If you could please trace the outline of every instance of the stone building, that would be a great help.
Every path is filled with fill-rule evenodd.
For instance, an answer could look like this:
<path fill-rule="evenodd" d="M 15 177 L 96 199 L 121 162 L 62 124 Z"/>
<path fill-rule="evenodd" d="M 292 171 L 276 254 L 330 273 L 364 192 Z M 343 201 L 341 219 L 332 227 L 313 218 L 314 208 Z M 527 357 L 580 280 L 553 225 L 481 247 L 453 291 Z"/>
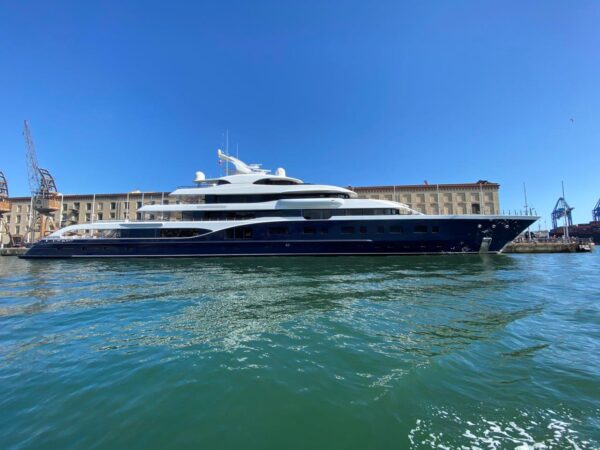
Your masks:
<path fill-rule="evenodd" d="M 173 198 L 168 197 L 169 192 L 143 192 L 135 191 L 128 193 L 100 194 L 92 195 L 88 194 L 59 196 L 61 206 L 60 210 L 55 212 L 53 218 L 55 228 L 81 223 L 88 223 L 92 221 L 123 220 L 141 220 L 141 214 L 137 210 L 144 205 L 177 203 Z M 31 197 L 14 197 L 10 198 L 11 206 L 11 212 L 4 215 L 11 234 L 18 241 L 27 242 L 32 239 L 29 229 L 31 206 Z M 6 244 L 9 240 L 4 230 L 0 230 L 2 242 Z M 38 240 L 39 232 L 34 232 L 33 240 Z"/>
<path fill-rule="evenodd" d="M 479 180 L 477 183 L 380 186 L 350 187 L 362 198 L 389 200 L 404 203 L 414 209 L 427 214 L 499 214 L 499 184 Z M 144 205 L 178 203 L 176 199 L 169 197 L 169 192 L 144 192 L 134 191 L 129 193 L 70 195 L 59 196 L 61 207 L 53 216 L 55 227 L 63 227 L 69 225 L 94 221 L 119 220 L 141 220 L 141 214 L 137 210 Z M 31 197 L 15 197 L 10 199 L 11 205 L 11 212 L 4 215 L 11 234 L 18 241 L 26 242 L 39 239 L 39 232 L 29 233 Z M 0 227 L 1 241 L 6 245 L 9 241 L 6 232 Z M 156 217 L 149 216 L 148 219 L 161 219 L 160 215 Z"/>
<path fill-rule="evenodd" d="M 360 198 L 365 198 L 395 201 L 406 204 L 417 211 L 427 214 L 499 214 L 499 184 L 481 180 L 475 183 L 406 185 L 382 186 L 349 187 L 358 193 Z"/>

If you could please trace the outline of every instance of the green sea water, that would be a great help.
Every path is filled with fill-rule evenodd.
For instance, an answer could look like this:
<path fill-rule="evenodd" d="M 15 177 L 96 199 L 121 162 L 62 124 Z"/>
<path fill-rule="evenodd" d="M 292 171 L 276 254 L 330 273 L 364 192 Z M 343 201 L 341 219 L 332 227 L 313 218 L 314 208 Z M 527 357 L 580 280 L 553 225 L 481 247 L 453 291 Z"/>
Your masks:
<path fill-rule="evenodd" d="M 0 257 L 0 449 L 297 449 L 562 448 L 583 449 L 600 448 L 600 251 L 590 254 L 408 257 L 264 258 L 160 260 L 122 260 L 30 261 Z"/>

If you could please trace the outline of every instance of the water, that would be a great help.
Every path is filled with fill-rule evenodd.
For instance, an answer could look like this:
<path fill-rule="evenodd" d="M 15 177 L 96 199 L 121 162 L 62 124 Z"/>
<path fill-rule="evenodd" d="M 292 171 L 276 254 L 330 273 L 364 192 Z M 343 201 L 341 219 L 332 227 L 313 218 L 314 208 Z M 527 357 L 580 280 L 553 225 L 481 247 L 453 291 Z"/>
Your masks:
<path fill-rule="evenodd" d="M 255 259 L 26 261 L 0 257 L 0 449 L 158 449 L 173 448 L 264 449 L 547 448 L 600 449 L 600 251 L 594 254 L 407 257 L 271 258 Z"/>

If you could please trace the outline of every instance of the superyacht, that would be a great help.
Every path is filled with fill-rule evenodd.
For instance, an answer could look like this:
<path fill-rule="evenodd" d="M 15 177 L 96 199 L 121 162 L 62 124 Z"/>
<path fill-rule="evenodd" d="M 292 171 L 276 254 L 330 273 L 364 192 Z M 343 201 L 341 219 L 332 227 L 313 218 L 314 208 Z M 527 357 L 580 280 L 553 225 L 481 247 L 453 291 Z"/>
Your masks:
<path fill-rule="evenodd" d="M 177 204 L 143 206 L 137 211 L 142 213 L 142 220 L 103 221 L 67 226 L 41 239 L 24 254 L 22 258 L 125 258 L 304 255 L 390 255 L 496 253 L 539 218 L 530 216 L 478 215 L 425 215 L 399 202 L 359 198 L 352 190 L 334 186 L 305 183 L 299 179 L 287 176 L 281 168 L 272 173 L 255 164 L 247 164 L 218 150 L 218 159 L 233 166 L 232 174 L 207 180 L 202 172 L 197 172 L 194 187 L 180 188 L 170 194 Z"/>

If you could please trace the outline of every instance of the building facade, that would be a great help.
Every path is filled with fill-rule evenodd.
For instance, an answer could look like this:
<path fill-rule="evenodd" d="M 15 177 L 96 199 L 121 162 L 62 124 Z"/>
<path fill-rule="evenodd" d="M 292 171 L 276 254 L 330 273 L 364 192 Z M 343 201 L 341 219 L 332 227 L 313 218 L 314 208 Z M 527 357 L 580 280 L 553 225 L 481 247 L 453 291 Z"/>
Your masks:
<path fill-rule="evenodd" d="M 499 214 L 499 184 L 483 181 L 475 183 L 453 184 L 434 184 L 382 186 L 348 187 L 358 193 L 358 197 L 394 201 L 407 204 L 411 208 L 426 214 Z M 54 227 L 50 227 L 49 231 L 69 225 L 111 220 L 141 220 L 143 215 L 137 211 L 144 205 L 163 204 L 176 204 L 180 201 L 169 196 L 169 192 L 143 192 L 135 191 L 128 193 L 81 195 L 69 195 L 59 196 L 61 208 L 53 214 Z M 3 217 L 10 232 L 16 242 L 28 242 L 40 239 L 39 230 L 32 230 L 31 197 L 10 197 L 11 211 Z M 6 245 L 10 241 L 5 229 L 0 227 L 0 242 Z M 150 220 L 162 218 L 149 216 Z"/>
<path fill-rule="evenodd" d="M 381 186 L 349 187 L 358 193 L 361 198 L 388 200 L 403 203 L 416 210 L 425 214 L 500 214 L 499 199 L 499 184 L 481 180 L 475 183 L 449 184 L 400 185 L 392 186 Z"/>
<path fill-rule="evenodd" d="M 173 198 L 168 197 L 170 192 L 143 192 L 135 191 L 130 193 L 70 195 L 59 196 L 60 209 L 53 214 L 52 219 L 54 226 L 49 226 L 49 231 L 73 224 L 88 223 L 95 221 L 120 220 L 142 220 L 141 214 L 137 210 L 145 205 L 177 203 Z M 32 230 L 31 224 L 33 217 L 31 213 L 31 197 L 14 197 L 9 199 L 11 206 L 11 212 L 3 216 L 13 238 L 18 242 L 29 242 L 39 239 L 39 230 Z M 0 228 L 1 242 L 5 244 L 9 243 L 9 239 L 5 229 Z"/>

